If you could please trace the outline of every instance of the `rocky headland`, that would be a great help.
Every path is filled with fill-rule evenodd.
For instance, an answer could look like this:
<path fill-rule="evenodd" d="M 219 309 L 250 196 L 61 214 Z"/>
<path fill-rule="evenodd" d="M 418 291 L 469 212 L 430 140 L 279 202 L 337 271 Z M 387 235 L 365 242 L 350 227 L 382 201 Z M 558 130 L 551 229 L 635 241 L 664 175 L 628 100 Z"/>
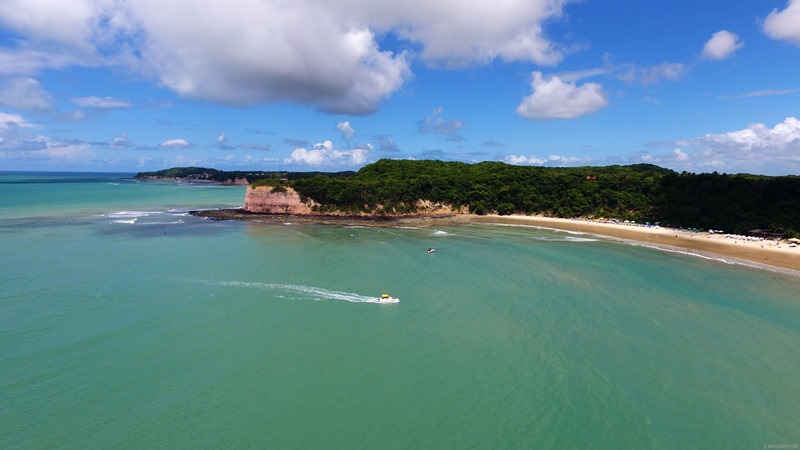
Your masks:
<path fill-rule="evenodd" d="M 317 211 L 318 203 L 311 199 L 303 199 L 292 187 L 280 186 L 249 186 L 246 191 L 243 208 L 191 211 L 193 215 L 219 220 L 243 220 L 259 222 L 291 223 L 314 223 L 346 225 L 395 226 L 428 226 L 432 224 L 466 222 L 468 213 L 466 207 L 454 212 L 450 206 L 422 200 L 417 202 L 417 213 L 401 215 L 371 214 L 368 213 L 348 214 L 343 212 L 321 213 Z"/>

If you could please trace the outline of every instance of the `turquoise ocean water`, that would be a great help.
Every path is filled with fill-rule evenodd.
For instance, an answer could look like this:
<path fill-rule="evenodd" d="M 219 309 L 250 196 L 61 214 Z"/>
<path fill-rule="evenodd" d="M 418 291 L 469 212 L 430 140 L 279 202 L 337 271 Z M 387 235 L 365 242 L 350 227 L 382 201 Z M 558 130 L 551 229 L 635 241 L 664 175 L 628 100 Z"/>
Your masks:
<path fill-rule="evenodd" d="M 800 277 L 578 234 L 523 227 L 472 225 L 411 229 L 207 221 L 187 214 L 190 209 L 241 206 L 245 188 L 137 181 L 115 174 L 4 174 L 0 174 L 0 448 L 723 448 L 797 448 L 800 439 Z M 400 297 L 400 304 L 372 304 L 383 291 Z"/>

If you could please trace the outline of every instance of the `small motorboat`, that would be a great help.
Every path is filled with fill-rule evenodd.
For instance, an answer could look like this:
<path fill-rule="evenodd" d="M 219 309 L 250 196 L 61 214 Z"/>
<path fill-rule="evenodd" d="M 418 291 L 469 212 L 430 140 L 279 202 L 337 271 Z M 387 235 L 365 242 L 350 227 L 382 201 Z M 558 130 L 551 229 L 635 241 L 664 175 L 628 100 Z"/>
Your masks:
<path fill-rule="evenodd" d="M 399 302 L 399 298 L 390 296 L 389 294 L 382 294 L 380 298 L 377 299 L 377 303 L 397 303 Z"/>
<path fill-rule="evenodd" d="M 428 248 L 426 252 L 426 253 L 430 254 L 436 252 L 436 249 L 434 248 Z"/>

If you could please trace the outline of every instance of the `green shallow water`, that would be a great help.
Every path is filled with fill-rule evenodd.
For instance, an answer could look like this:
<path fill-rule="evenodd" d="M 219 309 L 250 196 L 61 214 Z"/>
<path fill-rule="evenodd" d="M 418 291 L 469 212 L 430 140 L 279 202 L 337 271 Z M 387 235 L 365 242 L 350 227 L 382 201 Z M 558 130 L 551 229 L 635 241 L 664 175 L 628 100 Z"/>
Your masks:
<path fill-rule="evenodd" d="M 419 229 L 349 228 L 315 225 L 213 222 L 186 215 L 188 209 L 241 205 L 244 188 L 134 182 L 113 175 L 1 174 L 0 183 L 0 443 L 3 448 L 605 448 L 762 448 L 770 444 L 799 444 L 800 359 L 799 277 L 579 235 L 529 228 L 486 225 Z M 384 291 L 400 297 L 400 304 L 382 305 L 370 302 Z"/>

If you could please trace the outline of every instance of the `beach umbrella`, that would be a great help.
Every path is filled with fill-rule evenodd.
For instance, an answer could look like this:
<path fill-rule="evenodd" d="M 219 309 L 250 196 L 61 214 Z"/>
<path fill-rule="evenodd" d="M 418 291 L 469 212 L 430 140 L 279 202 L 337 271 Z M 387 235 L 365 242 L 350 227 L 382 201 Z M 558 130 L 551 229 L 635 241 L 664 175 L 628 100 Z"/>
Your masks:
<path fill-rule="evenodd" d="M 800 243 L 800 239 L 796 238 L 791 238 L 786 240 L 788 241 L 786 242 L 795 243 Z"/>

